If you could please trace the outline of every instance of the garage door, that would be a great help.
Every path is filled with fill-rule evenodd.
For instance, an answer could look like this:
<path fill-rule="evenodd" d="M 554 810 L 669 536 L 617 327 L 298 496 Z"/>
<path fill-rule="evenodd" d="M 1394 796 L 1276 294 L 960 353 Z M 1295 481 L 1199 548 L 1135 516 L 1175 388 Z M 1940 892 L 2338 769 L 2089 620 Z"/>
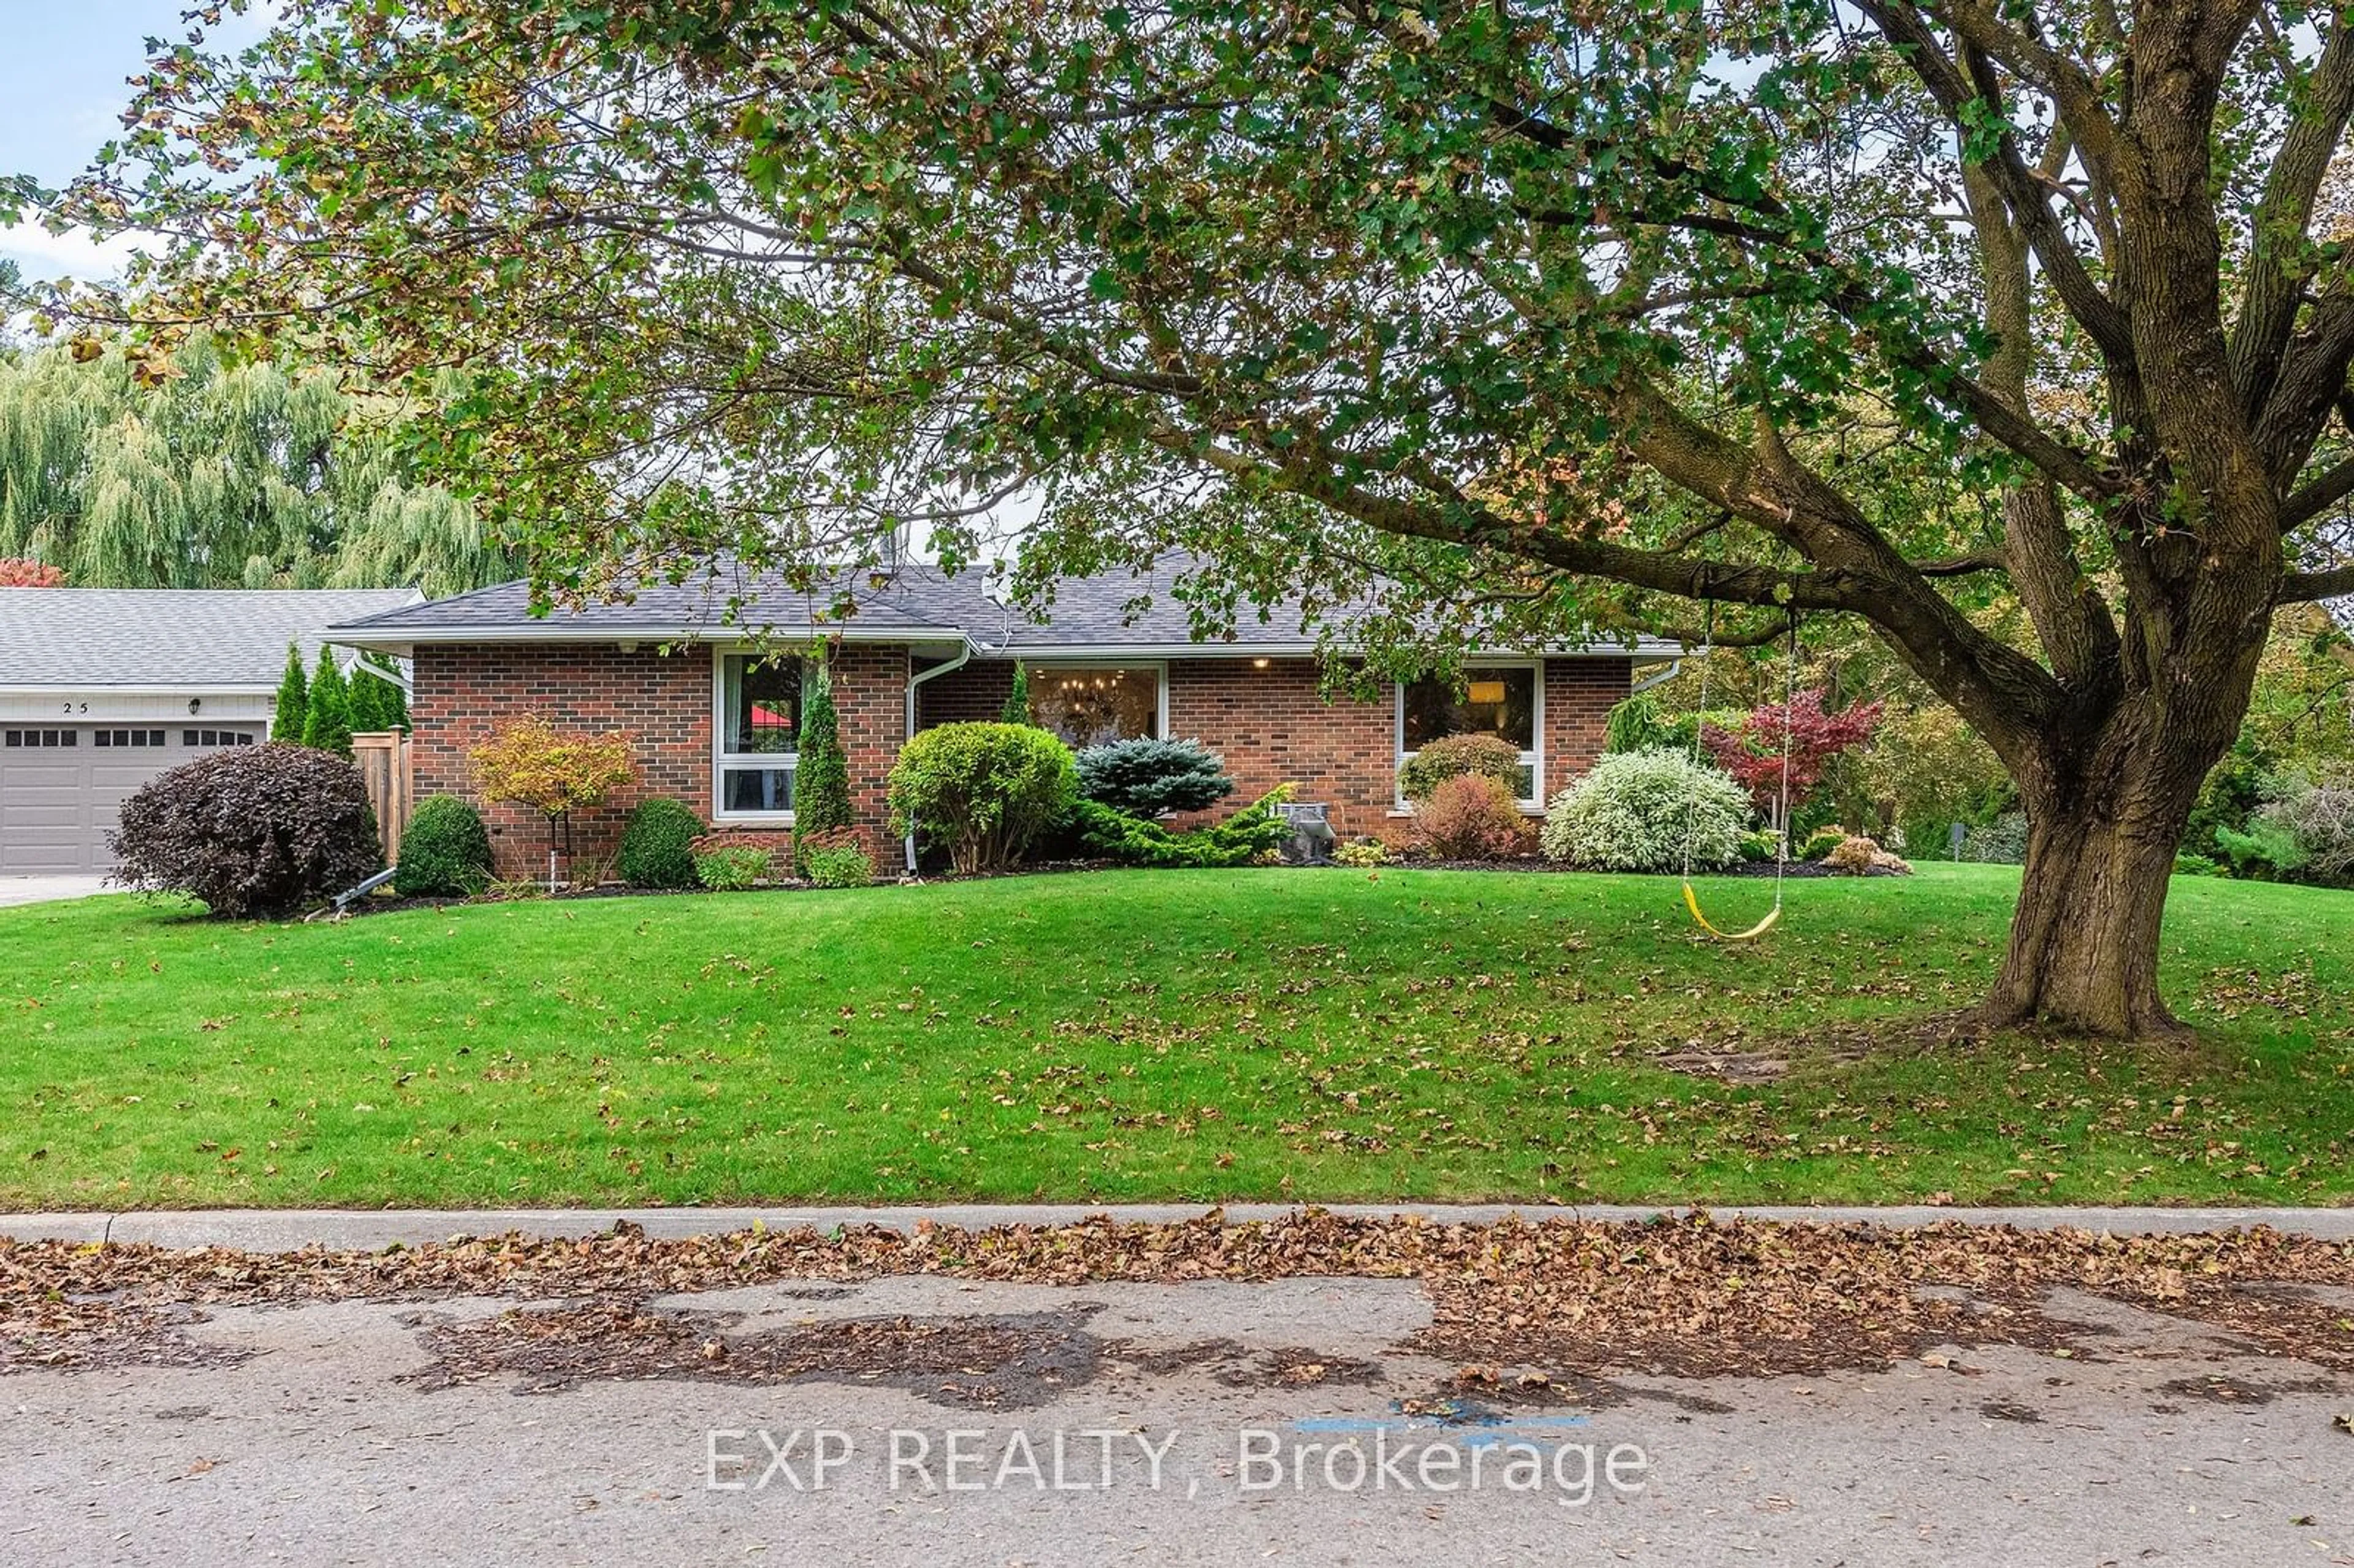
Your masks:
<path fill-rule="evenodd" d="M 260 738 L 260 726 L 166 726 L 151 724 L 137 726 L 0 726 L 0 874 L 104 872 L 113 862 L 105 843 L 122 801 L 148 780 L 175 766 L 226 746 L 252 745 Z"/>

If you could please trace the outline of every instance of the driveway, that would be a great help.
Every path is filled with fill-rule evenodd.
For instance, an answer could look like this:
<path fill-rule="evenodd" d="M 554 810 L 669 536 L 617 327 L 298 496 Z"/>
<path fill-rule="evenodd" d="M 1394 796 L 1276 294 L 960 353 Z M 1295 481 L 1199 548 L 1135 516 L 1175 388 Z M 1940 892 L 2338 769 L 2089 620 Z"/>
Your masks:
<path fill-rule="evenodd" d="M 0 876 L 0 907 L 80 898 L 109 890 L 104 876 L 92 874 L 69 875 Z"/>

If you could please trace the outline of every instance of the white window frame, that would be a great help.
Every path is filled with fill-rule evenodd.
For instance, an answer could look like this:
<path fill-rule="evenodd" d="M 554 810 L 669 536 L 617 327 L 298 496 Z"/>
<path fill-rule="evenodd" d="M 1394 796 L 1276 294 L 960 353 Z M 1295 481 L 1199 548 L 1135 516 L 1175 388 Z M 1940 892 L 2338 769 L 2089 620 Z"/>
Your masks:
<path fill-rule="evenodd" d="M 1158 739 L 1171 739 L 1169 660 L 1163 659 L 1103 658 L 1060 658 L 1044 661 L 1022 660 L 1022 664 L 1026 675 L 1033 678 L 1060 670 L 1097 670 L 1100 669 L 1149 670 L 1155 672 L 1157 694 L 1155 722 Z"/>
<path fill-rule="evenodd" d="M 729 658 L 753 659 L 762 656 L 753 650 L 717 648 L 713 649 L 711 714 L 712 718 L 710 800 L 712 822 L 791 827 L 797 815 L 791 809 L 780 811 L 732 811 L 725 809 L 725 777 L 729 768 L 758 768 L 793 772 L 797 794 L 799 753 L 743 753 L 726 750 L 729 718 L 727 709 L 726 662 Z M 796 652 L 789 655 L 801 661 L 804 680 L 810 673 L 807 654 Z"/>
<path fill-rule="evenodd" d="M 1484 671 L 1525 670 L 1532 672 L 1532 748 L 1521 752 L 1521 763 L 1529 768 L 1532 792 L 1517 802 L 1524 812 L 1542 811 L 1545 796 L 1544 767 L 1546 674 L 1545 662 L 1543 659 L 1515 660 L 1483 659 L 1465 662 L 1460 672 L 1467 680 Z M 1405 732 L 1405 692 L 1411 682 L 1394 683 L 1394 789 L 1395 811 L 1404 812 L 1411 810 L 1401 787 L 1404 768 L 1416 753 L 1406 748 Z"/>

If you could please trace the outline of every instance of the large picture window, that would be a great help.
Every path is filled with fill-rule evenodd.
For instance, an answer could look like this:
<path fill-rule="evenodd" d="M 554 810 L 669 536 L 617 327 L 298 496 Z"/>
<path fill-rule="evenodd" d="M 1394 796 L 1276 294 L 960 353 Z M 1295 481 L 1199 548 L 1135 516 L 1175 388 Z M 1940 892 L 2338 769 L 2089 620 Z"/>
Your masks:
<path fill-rule="evenodd" d="M 1468 666 L 1458 684 L 1432 677 L 1402 685 L 1399 692 L 1397 760 L 1400 768 L 1426 744 L 1449 736 L 1479 734 L 1497 736 L 1520 750 L 1522 771 L 1518 791 L 1523 804 L 1539 804 L 1541 779 L 1539 749 L 1541 683 L 1536 664 Z"/>
<path fill-rule="evenodd" d="M 1076 749 L 1133 738 L 1160 738 L 1161 729 L 1162 673 L 1159 665 L 1086 666 L 1044 665 L 1027 671 L 1032 722 L 1054 733 Z"/>
<path fill-rule="evenodd" d="M 715 762 L 715 815 L 721 818 L 783 818 L 791 813 L 801 709 L 802 665 L 798 657 L 723 654 L 718 660 Z"/>

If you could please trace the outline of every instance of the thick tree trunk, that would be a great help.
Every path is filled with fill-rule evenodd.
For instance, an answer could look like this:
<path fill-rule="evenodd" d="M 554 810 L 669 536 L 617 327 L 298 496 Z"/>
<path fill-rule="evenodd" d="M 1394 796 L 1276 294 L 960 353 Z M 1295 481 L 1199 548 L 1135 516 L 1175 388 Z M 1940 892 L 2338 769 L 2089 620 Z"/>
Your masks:
<path fill-rule="evenodd" d="M 2220 679 L 2200 700 L 2162 715 L 2148 695 L 2128 700 L 2094 736 L 2055 734 L 2036 748 L 2038 764 L 2019 779 L 2031 826 L 2022 885 L 2002 969 L 1977 1018 L 1993 1028 L 2044 1023 L 2072 1033 L 2123 1039 L 2158 1038 L 2184 1032 L 2160 996 L 2158 975 L 2160 928 L 2174 861 L 2204 778 L 2235 735 L 2241 704 L 2229 700 L 2229 681 Z"/>
<path fill-rule="evenodd" d="M 2181 1030 L 2160 997 L 2157 973 L 2159 929 L 2181 827 L 2178 820 L 2171 833 L 2082 816 L 2031 821 L 2023 882 L 2002 971 L 1978 1013 L 1982 1022 L 1999 1027 L 2043 1022 L 2074 1033 L 2121 1038 L 2158 1038 Z"/>

